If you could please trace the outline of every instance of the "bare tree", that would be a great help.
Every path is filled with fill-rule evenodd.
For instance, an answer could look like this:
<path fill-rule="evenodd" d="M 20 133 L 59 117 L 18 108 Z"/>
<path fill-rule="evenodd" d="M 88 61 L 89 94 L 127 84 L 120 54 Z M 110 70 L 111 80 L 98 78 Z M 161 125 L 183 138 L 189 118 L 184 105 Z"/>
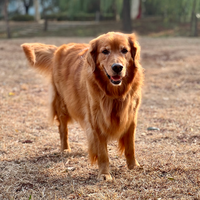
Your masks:
<path fill-rule="evenodd" d="M 4 0 L 4 17 L 6 26 L 7 38 L 11 38 L 10 26 L 9 25 L 8 10 L 8 6 L 9 0 Z"/>
<path fill-rule="evenodd" d="M 132 31 L 131 22 L 130 7 L 130 0 L 123 0 L 123 6 L 122 15 L 123 31 L 127 33 L 130 33 Z"/>
<path fill-rule="evenodd" d="M 47 31 L 48 31 L 48 19 L 47 12 L 53 12 L 55 8 L 58 4 L 58 1 L 56 0 L 41 0 L 42 14 L 45 21 L 44 24 L 44 29 L 42 30 Z"/>
<path fill-rule="evenodd" d="M 28 14 L 29 13 L 29 9 L 33 4 L 33 0 L 22 0 L 23 2 L 24 7 L 25 9 L 25 13 Z"/>

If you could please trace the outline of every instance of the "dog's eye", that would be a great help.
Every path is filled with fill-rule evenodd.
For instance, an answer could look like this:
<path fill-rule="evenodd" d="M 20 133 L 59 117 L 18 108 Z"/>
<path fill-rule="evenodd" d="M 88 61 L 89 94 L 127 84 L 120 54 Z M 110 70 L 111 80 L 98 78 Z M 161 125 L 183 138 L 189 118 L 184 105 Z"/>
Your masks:
<path fill-rule="evenodd" d="M 120 51 L 124 54 L 125 54 L 129 51 L 128 50 L 124 48 Z"/>
<path fill-rule="evenodd" d="M 110 52 L 106 49 L 102 51 L 103 54 L 108 55 L 109 53 Z"/>

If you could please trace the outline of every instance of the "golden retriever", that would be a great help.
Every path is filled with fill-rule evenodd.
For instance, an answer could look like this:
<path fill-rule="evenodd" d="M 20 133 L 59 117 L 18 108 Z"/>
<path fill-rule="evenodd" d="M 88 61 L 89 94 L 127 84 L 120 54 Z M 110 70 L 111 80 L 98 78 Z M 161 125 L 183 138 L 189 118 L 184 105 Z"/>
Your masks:
<path fill-rule="evenodd" d="M 88 44 L 80 44 L 72 43 L 58 47 L 52 45 L 48 45 L 37 43 L 24 43 L 22 47 L 29 62 L 32 67 L 38 69 L 44 74 L 50 76 L 51 82 L 51 116 L 52 120 L 56 118 L 59 123 L 59 130 L 61 142 L 61 150 L 70 151 L 68 139 L 68 131 L 67 127 L 70 122 L 74 120 L 78 122 L 85 131 L 87 135 L 89 156 L 92 163 L 97 161 L 99 169 L 98 178 L 105 180 L 112 180 L 109 170 L 109 161 L 107 147 L 107 143 L 111 140 L 118 140 L 120 152 L 125 151 L 125 155 L 128 168 L 131 169 L 139 165 L 135 157 L 135 135 L 137 120 L 137 114 L 141 99 L 141 91 L 143 80 L 143 70 L 139 62 L 140 54 L 140 47 L 134 34 L 124 34 L 116 32 L 110 32 L 94 39 Z"/>

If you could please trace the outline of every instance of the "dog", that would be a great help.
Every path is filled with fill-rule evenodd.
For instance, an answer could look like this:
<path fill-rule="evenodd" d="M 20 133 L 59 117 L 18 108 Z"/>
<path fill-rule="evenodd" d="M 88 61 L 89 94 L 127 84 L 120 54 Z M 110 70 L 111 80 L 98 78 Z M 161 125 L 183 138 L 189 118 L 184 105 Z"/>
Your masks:
<path fill-rule="evenodd" d="M 22 48 L 31 67 L 37 69 L 43 74 L 50 77 L 51 95 L 50 103 L 52 120 L 56 119 L 59 123 L 59 129 L 61 144 L 61 150 L 69 152 L 71 151 L 68 139 L 68 131 L 67 127 L 70 122 L 74 121 L 78 122 L 85 131 L 87 136 L 89 157 L 92 163 L 98 162 L 98 179 L 108 181 L 112 180 L 109 169 L 109 161 L 107 147 L 107 143 L 111 140 L 117 140 L 119 145 L 120 152 L 125 154 L 127 166 L 130 170 L 139 165 L 135 156 L 135 135 L 137 120 L 137 115 L 141 99 L 141 93 L 143 82 L 143 69 L 139 62 L 140 56 L 140 46 L 136 39 L 135 34 L 126 34 L 115 32 L 110 32 L 91 40 L 89 44 L 83 44 L 71 43 L 58 47 L 53 45 L 49 45 L 37 43 L 26 43 L 22 44 Z"/>

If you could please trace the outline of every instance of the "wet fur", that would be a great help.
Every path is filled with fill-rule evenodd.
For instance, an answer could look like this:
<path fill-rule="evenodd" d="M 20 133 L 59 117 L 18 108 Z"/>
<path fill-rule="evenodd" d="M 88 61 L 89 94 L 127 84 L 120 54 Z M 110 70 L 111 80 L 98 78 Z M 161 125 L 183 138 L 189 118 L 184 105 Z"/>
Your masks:
<path fill-rule="evenodd" d="M 89 157 L 92 163 L 98 161 L 99 171 L 99 178 L 104 175 L 107 179 L 111 179 L 109 172 L 109 162 L 107 150 L 107 143 L 110 140 L 118 140 L 119 144 L 119 148 L 122 153 L 125 149 L 125 154 L 128 168 L 131 169 L 138 165 L 135 156 L 135 132 L 137 121 L 137 114 L 141 99 L 141 88 L 143 81 L 143 70 L 139 63 L 140 53 L 140 48 L 137 42 L 134 34 L 126 35 L 112 32 L 101 36 L 93 40 L 88 44 L 78 44 L 72 43 L 58 47 L 51 45 L 47 45 L 36 43 L 31 44 L 27 43 L 22 45 L 25 54 L 31 66 L 37 69 L 44 74 L 50 76 L 51 84 L 50 88 L 51 120 L 57 119 L 59 123 L 59 128 L 61 143 L 61 150 L 71 151 L 68 140 L 68 132 L 67 127 L 69 122 L 77 121 L 87 133 Z M 124 66 L 124 75 L 121 86 L 113 86 L 105 73 L 105 70 L 112 74 L 111 66 L 114 62 L 121 62 Z M 117 51 L 121 44 L 127 46 L 129 54 L 123 55 Z M 101 49 L 108 45 L 111 50 L 109 57 L 105 57 L 101 52 Z"/>

